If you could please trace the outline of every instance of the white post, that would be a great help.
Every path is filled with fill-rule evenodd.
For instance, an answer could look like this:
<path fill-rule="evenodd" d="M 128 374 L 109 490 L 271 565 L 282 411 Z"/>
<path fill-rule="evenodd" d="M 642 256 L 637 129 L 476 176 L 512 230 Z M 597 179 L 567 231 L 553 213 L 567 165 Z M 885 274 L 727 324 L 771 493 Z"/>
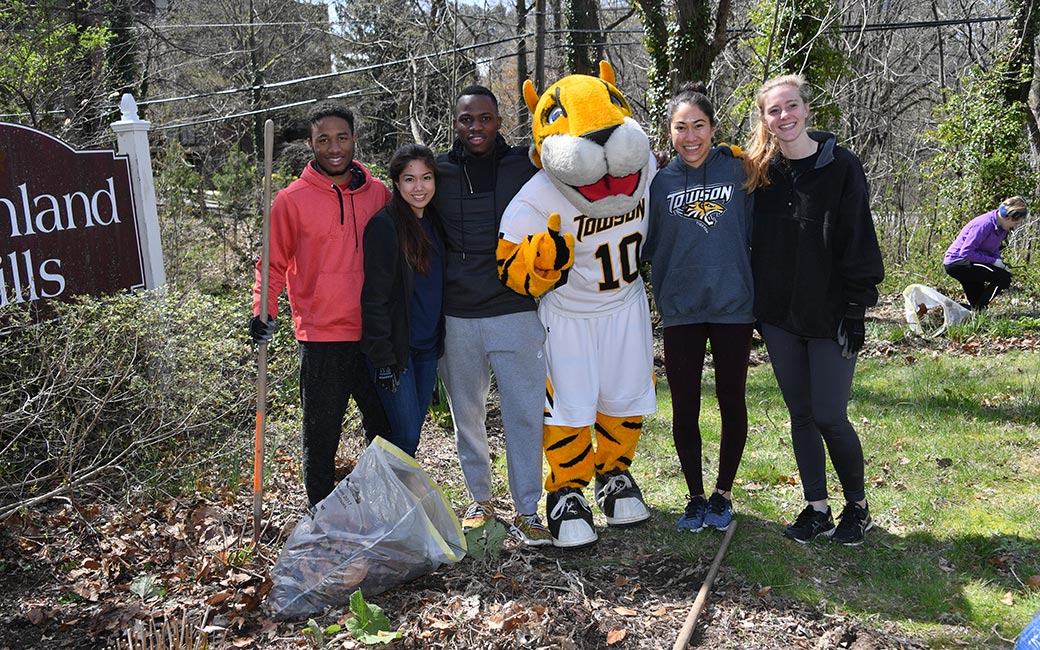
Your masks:
<path fill-rule="evenodd" d="M 139 119 L 135 98 L 129 93 L 123 94 L 119 105 L 123 118 L 110 125 L 117 135 L 118 152 L 128 157 L 137 220 L 144 263 L 145 287 L 150 290 L 166 283 L 153 175 L 152 171 L 148 135 L 150 122 Z"/>

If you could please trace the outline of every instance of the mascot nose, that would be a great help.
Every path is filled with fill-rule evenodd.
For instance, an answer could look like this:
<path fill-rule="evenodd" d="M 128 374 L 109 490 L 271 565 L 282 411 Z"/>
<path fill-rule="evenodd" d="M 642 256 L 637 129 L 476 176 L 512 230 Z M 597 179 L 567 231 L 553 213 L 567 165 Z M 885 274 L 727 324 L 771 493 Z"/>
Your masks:
<path fill-rule="evenodd" d="M 597 130 L 586 134 L 582 137 L 590 140 L 601 146 L 604 146 L 618 125 L 612 125 L 612 126 Z"/>

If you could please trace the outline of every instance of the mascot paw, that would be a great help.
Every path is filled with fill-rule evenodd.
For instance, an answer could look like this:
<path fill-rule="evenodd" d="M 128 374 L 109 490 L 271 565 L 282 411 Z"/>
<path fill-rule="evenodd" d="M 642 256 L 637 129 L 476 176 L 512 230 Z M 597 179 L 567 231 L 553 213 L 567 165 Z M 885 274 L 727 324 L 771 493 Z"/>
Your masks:
<path fill-rule="evenodd" d="M 572 234 L 568 233 L 561 236 L 560 232 L 561 222 L 559 213 L 551 213 L 548 219 L 547 232 L 535 236 L 537 243 L 537 257 L 534 263 L 536 269 L 543 271 L 560 271 L 568 269 L 574 263 L 574 239 Z"/>

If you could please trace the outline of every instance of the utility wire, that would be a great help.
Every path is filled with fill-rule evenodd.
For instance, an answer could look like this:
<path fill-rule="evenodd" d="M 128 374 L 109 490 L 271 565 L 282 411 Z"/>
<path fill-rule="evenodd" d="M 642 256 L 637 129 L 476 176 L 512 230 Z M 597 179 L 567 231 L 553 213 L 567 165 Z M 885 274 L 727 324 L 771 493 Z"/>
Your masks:
<path fill-rule="evenodd" d="M 415 60 L 427 60 L 471 50 L 519 40 L 534 36 L 529 32 L 522 34 L 417 56 L 413 58 L 401 59 L 345 70 L 270 83 L 187 95 L 140 101 L 139 105 L 150 105 L 261 90 L 285 87 L 296 84 L 382 69 L 395 66 Z M 992 22 L 1010 20 L 1007 16 L 967 19 L 932 21 L 922 21 L 911 23 L 890 23 L 847 25 L 841 25 L 836 28 L 843 32 L 874 31 L 889 31 Z M 604 30 L 586 29 L 569 29 L 567 30 L 547 30 L 545 34 L 587 33 L 602 34 Z M 611 33 L 636 34 L 643 34 L 644 30 L 615 30 Z M 734 34 L 754 32 L 753 29 L 727 30 Z"/>
<path fill-rule="evenodd" d="M 175 97 L 141 101 L 138 105 L 150 105 L 216 96 L 234 94 L 259 90 L 288 87 L 296 84 L 382 69 L 412 62 L 432 59 L 478 48 L 482 48 L 518 40 L 532 36 L 529 32 L 524 34 L 470 45 L 457 48 L 400 59 L 344 70 L 276 82 Z"/>
<path fill-rule="evenodd" d="M 245 92 L 286 87 L 302 83 L 388 68 L 417 60 L 427 60 L 471 50 L 519 40 L 534 36 L 529 32 L 522 34 L 422 55 L 406 59 L 399 59 L 345 70 L 257 85 L 140 101 L 138 106 L 157 105 L 209 97 L 230 95 Z M 1009 16 L 988 17 L 892 23 L 856 24 L 839 25 L 837 29 L 842 32 L 870 32 L 928 28 L 997 22 L 1009 20 Z M 174 128 L 251 115 L 266 111 L 281 110 L 318 101 L 316 98 L 265 109 L 162 128 Z M 571 33 L 583 33 L 604 34 L 602 29 L 569 29 L 565 30 L 546 30 L 546 34 L 555 35 Z M 644 29 L 624 30 L 613 29 L 610 33 L 629 34 L 644 34 Z M 756 30 L 740 28 L 726 31 L 735 34 L 752 33 Z M 2 118 L 19 117 L 24 114 L 1 114 Z M 498 59 L 513 57 L 515 53 L 494 57 Z M 213 27 L 224 27 L 236 24 L 212 24 Z M 59 114 L 66 111 L 58 110 L 51 112 Z M 636 44 L 632 43 L 615 43 L 614 45 Z M 310 23 L 283 23 L 287 25 Z"/>

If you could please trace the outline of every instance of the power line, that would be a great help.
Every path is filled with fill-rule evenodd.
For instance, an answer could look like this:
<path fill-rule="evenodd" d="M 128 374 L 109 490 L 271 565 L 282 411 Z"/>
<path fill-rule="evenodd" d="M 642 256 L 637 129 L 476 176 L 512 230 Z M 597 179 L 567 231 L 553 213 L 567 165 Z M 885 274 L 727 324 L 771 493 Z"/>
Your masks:
<path fill-rule="evenodd" d="M 532 36 L 529 32 L 492 41 L 478 43 L 454 49 L 425 54 L 413 57 L 374 64 L 345 70 L 276 82 L 195 94 L 191 95 L 141 101 L 137 105 L 150 105 L 216 96 L 227 95 L 266 89 L 282 88 L 301 83 L 372 71 L 412 62 L 432 59 L 478 48 L 488 47 L 499 44 L 518 40 Z"/>
<path fill-rule="evenodd" d="M 839 32 L 851 32 L 896 31 L 907 29 L 915 29 L 997 22 L 1011 20 L 1011 16 L 988 17 L 957 19 L 891 23 L 878 23 L 842 24 L 835 27 Z M 591 33 L 596 34 L 602 34 L 605 29 L 570 29 L 546 30 L 545 34 Z M 754 33 L 759 30 L 749 28 L 732 28 L 727 30 L 727 34 L 736 35 Z M 644 29 L 613 29 L 610 33 L 645 33 Z"/>
<path fill-rule="evenodd" d="M 169 130 L 194 126 L 278 111 L 315 103 L 324 98 L 313 98 L 266 108 L 186 122 L 181 122 L 165 125 L 156 126 L 156 130 Z M 386 92 L 381 88 L 371 87 L 367 89 L 350 91 L 327 96 L 323 99 L 336 99 L 351 96 L 373 96 Z M 638 45 L 641 41 L 629 41 L 613 42 L 604 41 L 587 44 L 588 47 Z M 518 52 L 512 52 L 496 57 L 496 60 L 503 60 L 519 56 Z"/>
<path fill-rule="evenodd" d="M 395 60 L 351 69 L 270 83 L 182 96 L 141 101 L 138 105 L 150 105 L 260 90 L 287 87 L 296 84 L 382 69 L 395 66 L 415 60 L 426 60 L 531 37 L 532 33 L 526 32 L 522 34 L 437 52 L 420 55 L 412 58 Z M 838 26 L 838 30 L 844 32 L 875 31 L 889 31 L 995 22 L 1009 20 L 1008 16 L 967 19 L 926 21 L 907 23 L 848 24 Z M 588 33 L 602 34 L 604 30 L 588 29 L 568 29 L 566 30 L 546 30 L 546 34 Z M 627 30 L 615 30 L 610 33 L 643 34 L 644 30 L 639 29 Z M 733 34 L 750 33 L 754 31 L 749 29 L 727 30 Z"/>
<path fill-rule="evenodd" d="M 286 80 L 278 82 L 164 98 L 139 101 L 138 106 L 156 105 L 175 102 L 292 86 L 297 84 L 387 68 L 418 60 L 428 60 L 480 48 L 488 47 L 531 37 L 530 31 L 525 33 L 404 59 L 400 59 L 339 71 Z M 893 23 L 854 24 L 838 25 L 837 30 L 843 32 L 870 32 L 943 27 L 998 22 L 1009 20 L 1009 16 L 987 17 Z M 263 109 L 158 128 L 177 128 L 221 120 L 247 116 L 269 111 L 282 110 L 319 101 L 310 99 Z M 571 33 L 579 34 L 586 33 L 603 35 L 604 29 L 567 29 L 563 30 L 546 30 L 546 34 L 556 35 Z M 627 34 L 645 34 L 643 29 L 623 30 L 613 29 L 610 33 Z M 225 27 L 247 24 L 237 23 L 213 23 L 196 27 Z M 752 33 L 756 30 L 742 28 L 726 30 L 733 34 Z M 319 24 L 298 21 L 282 23 L 266 23 L 270 25 L 288 25 Z M 0 118 L 21 117 L 26 114 L 2 114 Z M 495 58 L 508 58 L 516 54 L 510 53 Z M 49 113 L 60 114 L 65 113 L 64 108 Z"/>

